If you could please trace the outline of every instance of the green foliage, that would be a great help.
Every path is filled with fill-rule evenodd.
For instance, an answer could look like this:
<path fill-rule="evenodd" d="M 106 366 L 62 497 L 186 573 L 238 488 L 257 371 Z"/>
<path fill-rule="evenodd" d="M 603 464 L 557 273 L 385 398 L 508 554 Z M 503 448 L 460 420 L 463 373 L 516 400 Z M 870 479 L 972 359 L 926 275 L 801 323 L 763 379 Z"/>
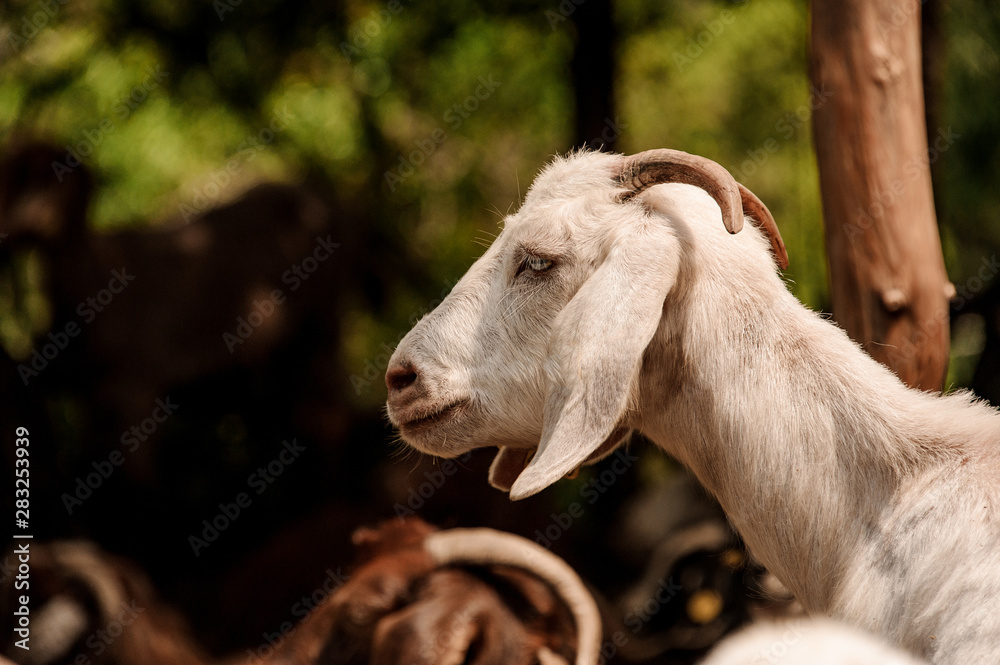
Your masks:
<path fill-rule="evenodd" d="M 39 1 L 22 0 L 0 20 L 0 141 L 27 134 L 51 137 L 101 174 L 91 224 L 100 231 L 160 224 L 183 217 L 223 166 L 236 159 L 235 176 L 206 206 L 230 199 L 261 179 L 291 180 L 318 175 L 427 269 L 421 284 L 402 276 L 393 297 L 375 309 L 359 300 L 345 322 L 347 367 L 357 372 L 396 340 L 480 252 L 475 240 L 488 239 L 548 156 L 572 148 L 573 99 L 569 71 L 575 38 L 566 2 L 517 3 L 502 7 L 468 1 L 356 0 L 337 6 L 232 0 L 166 2 L 115 0 L 59 4 L 41 20 Z M 808 10 L 801 0 L 699 1 L 661 4 L 622 0 L 614 6 L 619 55 L 615 97 L 623 129 L 618 148 L 626 153 L 664 145 L 703 154 L 724 164 L 768 203 L 782 231 L 792 260 L 788 276 L 795 294 L 815 308 L 825 306 L 827 287 L 817 176 L 809 122 L 810 106 L 823 100 L 811 94 L 806 68 Z M 993 183 L 1000 168 L 998 17 L 981 0 L 954 0 L 946 11 L 949 49 L 945 120 L 962 136 L 947 153 L 939 185 L 947 258 L 957 281 L 1000 244 L 1000 192 Z M 260 136 L 280 116 L 287 121 L 250 159 L 241 157 L 249 139 Z M 383 399 L 377 387 L 358 398 L 373 406 Z"/>
<path fill-rule="evenodd" d="M 942 130 L 955 134 L 954 143 L 943 150 L 931 152 L 931 156 L 941 160 L 939 218 L 945 233 L 949 273 L 956 285 L 962 285 L 979 270 L 981 261 L 1000 251 L 1000 189 L 996 186 L 1000 167 L 1000 125 L 997 121 L 1000 97 L 1000 16 L 994 6 L 972 0 L 956 0 L 947 4 L 945 17 L 949 41 Z"/>
<path fill-rule="evenodd" d="M 622 147 L 626 153 L 662 145 L 708 156 L 723 164 L 767 203 L 780 228 L 792 261 L 786 275 L 798 297 L 813 307 L 823 308 L 827 290 L 817 173 L 809 123 L 812 102 L 805 58 L 808 20 L 805 4 L 792 0 L 736 3 L 722 2 L 690 3 L 666 20 L 642 21 L 642 3 L 626 3 L 619 9 L 626 23 L 635 23 L 635 31 L 625 40 L 621 56 L 622 70 L 618 88 L 623 117 L 629 125 Z"/>

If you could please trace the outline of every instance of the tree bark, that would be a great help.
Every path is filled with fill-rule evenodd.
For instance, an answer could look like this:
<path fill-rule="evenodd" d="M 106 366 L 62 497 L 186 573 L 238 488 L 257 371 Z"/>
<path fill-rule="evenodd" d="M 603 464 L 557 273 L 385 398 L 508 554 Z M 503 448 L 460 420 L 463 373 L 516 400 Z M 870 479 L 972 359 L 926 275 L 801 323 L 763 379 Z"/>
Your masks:
<path fill-rule="evenodd" d="M 945 272 L 933 201 L 928 155 L 920 46 L 920 3 L 916 0 L 813 0 L 810 72 L 814 88 L 814 133 L 819 169 L 834 318 L 874 357 L 895 371 L 906 384 L 928 390 L 942 390 L 947 368 L 949 347 L 948 302 L 954 291 Z"/>

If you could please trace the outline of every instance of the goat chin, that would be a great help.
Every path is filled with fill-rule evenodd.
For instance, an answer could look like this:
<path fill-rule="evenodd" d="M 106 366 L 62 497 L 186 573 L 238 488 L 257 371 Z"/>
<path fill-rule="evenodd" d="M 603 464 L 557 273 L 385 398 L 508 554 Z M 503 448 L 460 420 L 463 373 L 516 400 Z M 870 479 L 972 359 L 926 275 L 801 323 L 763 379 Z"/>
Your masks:
<path fill-rule="evenodd" d="M 429 428 L 421 432 L 421 449 L 447 453 L 457 438 L 481 445 L 529 450 L 498 461 L 494 477 L 516 500 L 545 489 L 612 442 L 612 448 L 637 430 L 686 465 L 717 498 L 757 559 L 778 577 L 810 612 L 833 615 L 939 664 L 996 661 L 1000 655 L 1000 538 L 996 488 L 1000 478 L 1000 414 L 967 394 L 940 396 L 909 389 L 831 323 L 800 305 L 778 275 L 784 249 L 770 214 L 727 175 L 666 150 L 631 157 L 583 151 L 554 161 L 536 178 L 520 210 L 506 219 L 502 232 L 436 310 L 420 321 L 399 344 L 387 369 L 389 419 L 404 405 L 444 403 L 455 395 L 474 397 L 475 417 L 465 421 L 462 434 Z M 749 225 L 734 219 L 740 200 Z"/>

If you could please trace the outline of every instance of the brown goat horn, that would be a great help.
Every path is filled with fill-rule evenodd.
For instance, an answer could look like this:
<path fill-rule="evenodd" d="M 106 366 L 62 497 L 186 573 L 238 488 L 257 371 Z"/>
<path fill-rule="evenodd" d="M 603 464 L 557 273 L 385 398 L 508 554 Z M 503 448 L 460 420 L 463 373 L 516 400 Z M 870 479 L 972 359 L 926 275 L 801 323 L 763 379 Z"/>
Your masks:
<path fill-rule="evenodd" d="M 536 543 L 516 535 L 484 528 L 476 529 L 455 529 L 429 534 L 424 542 L 424 548 L 439 565 L 469 564 L 486 565 L 509 565 L 529 571 L 550 584 L 570 609 L 577 627 L 578 639 L 576 665 L 595 665 L 600 655 L 602 635 L 602 623 L 596 603 L 580 578 L 567 563 Z"/>
<path fill-rule="evenodd" d="M 680 151 L 668 149 L 655 149 L 642 152 L 624 159 L 617 180 L 630 190 L 620 196 L 620 201 L 626 201 L 654 185 L 673 182 L 694 185 L 706 191 L 719 204 L 726 229 L 734 234 L 740 231 L 743 225 L 743 207 L 738 184 L 727 170 L 712 160 Z"/>
<path fill-rule="evenodd" d="M 742 201 L 743 214 L 750 216 L 756 221 L 755 225 L 767 234 L 774 255 L 779 267 L 783 270 L 787 268 L 789 264 L 787 252 L 779 231 L 773 217 L 763 202 L 752 192 L 742 184 L 738 184 Z"/>

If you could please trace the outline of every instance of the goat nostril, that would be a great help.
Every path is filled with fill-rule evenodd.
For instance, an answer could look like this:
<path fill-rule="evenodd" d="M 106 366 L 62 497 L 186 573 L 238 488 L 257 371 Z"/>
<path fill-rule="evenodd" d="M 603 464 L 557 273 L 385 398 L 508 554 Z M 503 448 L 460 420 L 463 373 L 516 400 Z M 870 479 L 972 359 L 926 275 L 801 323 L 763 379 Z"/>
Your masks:
<path fill-rule="evenodd" d="M 390 391 L 401 391 L 414 383 L 417 378 L 417 373 L 411 365 L 397 365 L 388 370 L 385 377 L 386 384 Z"/>

